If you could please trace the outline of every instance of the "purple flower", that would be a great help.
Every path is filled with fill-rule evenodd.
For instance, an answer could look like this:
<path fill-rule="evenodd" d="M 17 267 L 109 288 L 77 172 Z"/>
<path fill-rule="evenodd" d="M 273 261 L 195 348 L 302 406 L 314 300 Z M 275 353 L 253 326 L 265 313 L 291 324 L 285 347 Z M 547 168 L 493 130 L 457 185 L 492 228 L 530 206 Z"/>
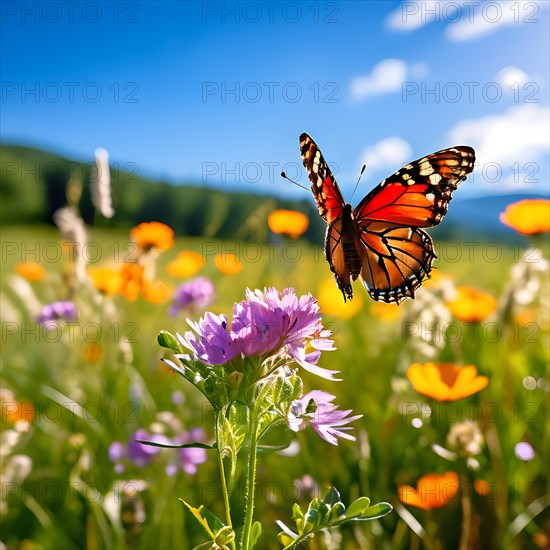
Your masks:
<path fill-rule="evenodd" d="M 348 416 L 351 410 L 338 410 L 338 406 L 331 403 L 336 397 L 328 392 L 318 390 L 314 390 L 305 395 L 299 400 L 293 402 L 287 415 L 287 424 L 290 429 L 294 431 L 304 430 L 308 423 L 309 423 L 322 439 L 334 445 L 338 445 L 338 437 L 344 438 L 350 440 L 355 440 L 355 437 L 344 432 L 353 429 L 345 425 L 364 416 L 362 415 Z"/>
<path fill-rule="evenodd" d="M 170 315 L 176 315 L 179 311 L 187 309 L 202 309 L 212 302 L 214 295 L 214 285 L 209 279 L 202 277 L 198 277 L 187 283 L 181 285 L 176 288 L 173 298 L 173 302 L 169 310 Z"/>
<path fill-rule="evenodd" d="M 167 437 L 160 434 L 149 434 L 145 429 L 140 429 L 131 437 L 127 447 L 127 453 L 128 457 L 136 466 L 141 467 L 148 466 L 153 459 L 154 455 L 158 454 L 161 450 L 161 448 L 140 443 L 135 440 L 140 440 L 165 444 L 170 444 L 170 441 Z"/>
<path fill-rule="evenodd" d="M 171 439 L 164 435 L 155 433 L 151 434 L 145 429 L 138 430 L 130 439 L 127 445 L 117 441 L 113 442 L 109 448 L 109 459 L 115 463 L 115 470 L 119 473 L 124 471 L 123 460 L 128 459 L 136 466 L 141 468 L 149 465 L 155 456 L 166 449 L 140 443 L 135 440 L 140 440 L 174 446 L 192 442 L 203 442 L 205 435 L 202 429 L 196 428 L 187 433 L 182 434 Z M 197 471 L 197 465 L 203 463 L 207 460 L 206 450 L 201 448 L 183 448 L 179 449 L 168 450 L 176 459 L 168 463 L 166 470 L 167 475 L 174 475 L 180 467 L 189 475 L 194 475 Z"/>
<path fill-rule="evenodd" d="M 47 326 L 47 323 L 60 319 L 64 319 L 68 321 L 75 321 L 77 318 L 77 312 L 74 303 L 70 301 L 59 301 L 43 306 L 40 315 L 36 318 L 37 323 Z"/>
<path fill-rule="evenodd" d="M 109 453 L 109 459 L 114 462 L 118 462 L 126 456 L 126 448 L 121 442 L 115 441 L 109 447 L 108 455 Z"/>
<path fill-rule="evenodd" d="M 209 364 L 224 364 L 241 354 L 247 357 L 275 355 L 283 350 L 305 369 L 324 378 L 333 380 L 338 371 L 332 371 L 316 366 L 322 351 L 334 351 L 333 342 L 330 338 L 331 332 L 323 328 L 317 302 L 310 294 L 298 298 L 292 288 L 285 289 L 282 294 L 272 287 L 263 291 L 246 289 L 246 299 L 234 305 L 233 318 L 230 331 L 226 315 L 218 317 L 208 312 L 198 324 L 187 321 L 197 334 L 188 331 L 180 341 L 200 359 Z"/>
<path fill-rule="evenodd" d="M 178 467 L 181 467 L 187 474 L 194 475 L 197 471 L 197 465 L 206 462 L 207 458 L 206 450 L 202 448 L 189 447 L 178 449 L 178 462 L 172 465 L 172 470 L 167 469 L 167 473 L 172 476 L 171 471 L 176 472 Z M 195 428 L 188 433 L 177 436 L 173 439 L 175 444 L 182 444 L 194 442 L 202 442 L 206 438 L 203 430 L 199 428 Z"/>
<path fill-rule="evenodd" d="M 144 429 L 140 429 L 131 436 L 130 440 L 126 446 L 120 442 L 116 441 L 111 444 L 109 448 L 109 457 L 111 461 L 119 463 L 123 459 L 127 458 L 137 466 L 142 467 L 148 466 L 152 460 L 154 456 L 160 452 L 161 448 L 140 443 L 136 440 L 148 441 L 165 444 L 171 444 L 170 440 L 165 436 L 161 434 L 150 434 Z"/>
<path fill-rule="evenodd" d="M 215 365 L 220 365 L 226 363 L 238 355 L 240 351 L 237 346 L 232 337 L 228 327 L 228 318 L 224 315 L 218 316 L 210 312 L 206 312 L 204 318 L 200 319 L 198 324 L 188 320 L 189 324 L 197 334 L 190 331 L 185 333 L 185 338 L 180 338 L 180 342 L 191 350 L 199 359 L 208 364 Z"/>

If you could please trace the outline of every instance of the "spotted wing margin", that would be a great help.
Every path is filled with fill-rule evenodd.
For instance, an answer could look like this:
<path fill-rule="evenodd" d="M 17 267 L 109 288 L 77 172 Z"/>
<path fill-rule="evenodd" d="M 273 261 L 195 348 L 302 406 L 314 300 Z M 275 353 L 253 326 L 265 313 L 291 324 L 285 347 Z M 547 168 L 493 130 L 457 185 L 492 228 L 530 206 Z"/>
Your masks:
<path fill-rule="evenodd" d="M 340 217 L 327 227 L 325 239 L 325 255 L 330 268 L 334 275 L 336 283 L 343 295 L 345 303 L 347 297 L 351 301 L 353 294 L 351 280 L 351 274 L 349 268 L 346 264 L 345 257 L 345 251 L 343 246 L 342 223 L 342 218 Z"/>
<path fill-rule="evenodd" d="M 429 275 L 435 255 L 431 238 L 422 230 L 417 228 L 401 226 L 384 222 L 371 222 L 362 229 L 359 235 L 361 246 L 362 267 L 360 276 L 371 297 L 375 300 L 390 303 L 399 303 L 408 297 L 414 298 L 415 291 Z"/>
<path fill-rule="evenodd" d="M 345 203 L 336 181 L 330 170 L 328 165 L 316 144 L 310 136 L 306 133 L 302 133 L 300 137 L 300 149 L 303 163 L 311 183 L 311 188 L 313 193 L 321 216 L 327 223 L 331 223 L 341 216 Z"/>
<path fill-rule="evenodd" d="M 453 192 L 461 181 L 465 180 L 474 167 L 475 153 L 473 149 L 467 146 L 457 146 L 439 151 L 408 164 L 383 181 L 366 196 L 354 210 L 354 217 L 359 225 L 375 220 L 416 227 L 430 227 L 439 224 L 447 212 Z"/>

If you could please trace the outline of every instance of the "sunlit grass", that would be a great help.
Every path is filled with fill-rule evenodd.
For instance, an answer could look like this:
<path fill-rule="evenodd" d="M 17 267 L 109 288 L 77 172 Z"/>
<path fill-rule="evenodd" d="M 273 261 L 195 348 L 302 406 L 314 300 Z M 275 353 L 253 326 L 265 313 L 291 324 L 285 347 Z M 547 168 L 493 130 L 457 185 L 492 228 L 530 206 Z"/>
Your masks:
<path fill-rule="evenodd" d="M 33 404 L 35 416 L 13 452 L 32 457 L 33 470 L 23 482 L 13 482 L 6 493 L 8 508 L 1 525 L 7 545 L 16 547 L 22 539 L 34 540 L 44 548 L 112 547 L 159 548 L 187 548 L 204 540 L 177 497 L 195 505 L 204 504 L 222 517 L 214 458 L 199 466 L 195 477 L 180 472 L 167 478 L 162 457 L 145 470 L 129 465 L 125 473 L 117 474 L 107 454 L 110 443 L 127 440 L 137 429 L 149 427 L 159 411 L 173 411 L 185 428 L 206 427 L 209 410 L 193 391 L 159 361 L 164 354 L 155 341 L 159 330 L 186 331 L 185 314 L 168 317 L 169 302 L 154 305 L 141 297 L 130 303 L 119 295 L 106 298 L 112 307 L 83 306 L 79 324 L 90 332 L 47 334 L 33 323 L 31 302 L 23 302 L 10 283 L 19 262 L 37 261 L 47 269 L 45 279 L 30 283 L 39 304 L 67 299 L 66 260 L 56 228 L 4 227 L 2 290 L 10 305 L 3 308 L 3 386 L 10 387 L 17 401 Z M 347 407 L 365 416 L 356 423 L 358 441 L 330 448 L 307 433 L 299 433 L 300 453 L 292 458 L 273 453 L 262 457 L 263 468 L 259 473 L 258 517 L 264 525 L 264 543 L 275 549 L 275 519 L 289 519 L 293 497 L 305 502 L 311 494 L 294 489 L 293 481 L 310 475 L 316 483 L 333 483 L 340 488 L 346 502 L 366 493 L 374 500 L 398 504 L 398 486 L 415 484 L 423 475 L 453 471 L 454 464 L 432 450 L 432 444 L 444 445 L 452 421 L 476 419 L 486 440 L 477 469 L 468 471 L 469 484 L 488 482 L 494 498 L 488 499 L 471 490 L 475 512 L 494 527 L 481 535 L 506 547 L 513 541 L 526 541 L 542 529 L 535 522 L 518 537 L 511 522 L 544 493 L 544 476 L 548 382 L 536 383 L 547 376 L 548 327 L 540 323 L 537 311 L 531 324 L 521 326 L 503 314 L 487 319 L 496 326 L 465 324 L 449 316 L 447 341 L 442 327 L 436 357 L 423 357 L 403 327 L 416 302 L 406 301 L 396 313 L 384 316 L 356 282 L 356 294 L 361 294 L 363 305 L 353 317 L 327 316 L 324 324 L 333 330 L 338 351 L 323 356 L 321 366 L 340 371 L 343 381 L 335 384 L 304 375 L 306 390 L 329 389 Z M 234 302 L 243 299 L 244 288 L 295 287 L 297 294 L 317 293 L 332 276 L 320 248 L 303 241 L 277 240 L 271 246 L 177 237 L 174 246 L 158 258 L 155 277 L 175 288 L 183 279 L 169 276 L 165 268 L 184 250 L 200 253 L 207 262 L 197 274 L 212 279 L 217 293 L 209 311 L 229 314 Z M 517 245 L 436 243 L 439 270 L 459 286 L 472 286 L 499 298 L 508 284 L 510 269 L 526 245 L 520 240 Z M 428 359 L 475 365 L 481 375 L 489 377 L 488 387 L 470 398 L 453 403 L 437 403 L 416 393 L 404 376 L 410 364 Z M 90 230 L 90 267 L 118 268 L 135 253 L 126 232 Z M 462 511 L 458 497 L 429 516 L 427 512 L 409 509 L 426 529 L 424 541 L 457 541 Z M 119 509 L 105 507 L 103 500 L 116 480 L 144 479 L 149 487 L 137 497 L 145 512 L 144 524 L 133 522 L 129 503 L 122 523 Z M 357 525 L 366 537 L 393 547 L 407 547 L 415 539 L 404 516 L 396 512 L 372 525 Z M 219 254 L 236 254 L 242 263 L 242 272 L 223 276 L 213 260 Z M 535 458 L 528 462 L 518 459 L 513 450 L 519 441 L 528 441 L 535 449 Z M 235 510 L 243 509 L 244 492 L 239 484 L 231 498 Z M 345 527 L 342 536 L 354 548 L 358 540 L 353 528 Z M 3 414 L 2 429 L 12 428 L 13 418 Z M 183 393 L 183 405 L 171 398 L 175 391 Z M 100 327 L 100 334 L 91 330 L 94 323 Z M 91 295 L 79 298 L 92 303 Z"/>

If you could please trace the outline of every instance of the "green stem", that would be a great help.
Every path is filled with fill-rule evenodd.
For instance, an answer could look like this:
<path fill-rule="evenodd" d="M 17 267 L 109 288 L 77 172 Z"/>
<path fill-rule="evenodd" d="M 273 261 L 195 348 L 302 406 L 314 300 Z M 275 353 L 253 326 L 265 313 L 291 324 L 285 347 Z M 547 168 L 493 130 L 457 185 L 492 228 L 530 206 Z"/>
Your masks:
<path fill-rule="evenodd" d="M 243 531 L 242 541 L 241 550 L 248 550 L 250 545 L 250 534 L 252 526 L 253 518 L 255 495 L 256 471 L 257 448 L 258 440 L 258 418 L 254 408 L 251 412 L 251 426 L 250 443 L 247 470 L 247 483 L 246 506 L 245 521 Z"/>
<path fill-rule="evenodd" d="M 225 514 L 226 518 L 226 525 L 233 528 L 231 519 L 229 497 L 228 493 L 226 480 L 224 467 L 222 454 L 222 450 L 218 448 L 218 461 L 220 473 L 221 485 L 221 489 L 223 498 Z M 230 544 L 231 550 L 236 550 L 235 543 L 233 540 Z"/>
<path fill-rule="evenodd" d="M 462 519 L 459 546 L 459 550 L 466 550 L 469 548 L 470 536 L 472 521 L 472 507 L 469 492 L 466 487 L 470 487 L 468 481 L 469 481 L 464 471 L 465 465 L 462 466 L 463 470 L 460 474 L 461 508 L 462 506 Z"/>

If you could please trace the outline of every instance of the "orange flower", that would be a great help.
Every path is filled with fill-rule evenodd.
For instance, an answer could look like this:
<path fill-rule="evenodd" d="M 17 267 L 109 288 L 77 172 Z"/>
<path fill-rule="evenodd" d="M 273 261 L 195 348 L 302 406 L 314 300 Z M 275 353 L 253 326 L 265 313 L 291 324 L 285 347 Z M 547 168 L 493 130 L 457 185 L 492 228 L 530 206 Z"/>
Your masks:
<path fill-rule="evenodd" d="M 399 498 L 404 504 L 414 506 L 426 510 L 430 510 L 439 508 L 445 505 L 455 497 L 459 488 L 459 479 L 456 472 L 450 471 L 442 475 L 433 473 L 421 477 L 417 482 L 416 489 L 409 485 L 402 485 L 398 487 L 398 494 Z"/>
<path fill-rule="evenodd" d="M 166 251 L 174 245 L 174 231 L 168 226 L 159 222 L 144 222 L 133 228 L 130 232 L 130 234 L 133 240 L 143 252 L 148 252 L 150 249 L 155 248 L 161 251 Z"/>
<path fill-rule="evenodd" d="M 473 484 L 475 492 L 482 496 L 487 496 L 490 492 L 490 486 L 488 482 L 484 480 L 480 479 L 476 479 Z"/>
<path fill-rule="evenodd" d="M 335 283 L 333 277 L 325 279 L 321 282 L 317 296 L 320 309 L 324 315 L 331 315 L 345 319 L 349 319 L 359 312 L 363 304 L 363 299 L 360 293 L 355 295 L 353 301 L 345 303 L 341 292 Z"/>
<path fill-rule="evenodd" d="M 96 342 L 92 342 L 85 347 L 83 356 L 85 361 L 92 363 L 96 363 L 101 359 L 102 353 L 102 348 L 100 344 Z"/>
<path fill-rule="evenodd" d="M 406 373 L 415 390 L 419 393 L 439 401 L 455 401 L 472 395 L 480 391 L 488 385 L 489 379 L 485 376 L 477 376 L 477 367 L 470 365 L 461 367 L 451 363 L 440 363 L 428 362 L 423 365 L 416 363 L 411 365 Z"/>
<path fill-rule="evenodd" d="M 240 273 L 243 269 L 243 265 L 239 259 L 235 254 L 222 253 L 214 257 L 215 264 L 219 271 L 224 275 L 232 275 Z"/>
<path fill-rule="evenodd" d="M 18 422 L 22 422 L 31 423 L 35 416 L 35 411 L 33 405 L 27 402 L 15 402 L 17 401 L 9 402 L 3 401 L 2 403 L 3 421 L 14 424 Z"/>
<path fill-rule="evenodd" d="M 145 267 L 136 263 L 124 263 L 120 271 L 121 281 L 119 293 L 123 295 L 128 301 L 135 301 L 141 292 L 145 283 L 144 275 Z"/>
<path fill-rule="evenodd" d="M 463 322 L 480 322 L 489 316 L 497 307 L 497 302 L 494 297 L 477 289 L 469 287 L 456 287 L 456 297 L 451 301 L 447 302 L 448 307 L 452 314 L 459 320 Z"/>
<path fill-rule="evenodd" d="M 395 321 L 399 318 L 400 314 L 400 310 L 398 304 L 389 304 L 382 302 L 373 302 L 370 308 L 372 315 L 379 320 L 387 322 L 391 322 Z"/>
<path fill-rule="evenodd" d="M 170 287 L 161 281 L 151 281 L 145 283 L 143 287 L 142 295 L 145 300 L 152 303 L 162 303 L 168 300 L 171 296 L 171 291 Z"/>
<path fill-rule="evenodd" d="M 96 269 L 90 269 L 88 272 L 95 288 L 106 295 L 110 295 L 117 294 L 121 288 L 122 280 L 121 273 L 109 268 L 98 268 Z"/>
<path fill-rule="evenodd" d="M 21 262 L 16 265 L 16 270 L 17 274 L 29 281 L 39 281 L 43 279 L 46 273 L 45 269 L 41 264 L 34 262 Z"/>
<path fill-rule="evenodd" d="M 301 212 L 290 210 L 279 209 L 270 213 L 268 217 L 268 223 L 269 227 L 273 233 L 286 235 L 291 238 L 295 239 L 302 235 L 307 229 L 309 225 L 309 220 L 307 216 Z"/>
<path fill-rule="evenodd" d="M 550 200 L 546 199 L 526 199 L 511 204 L 506 207 L 505 211 L 500 214 L 499 218 L 502 223 L 510 227 L 523 235 L 531 235 L 543 233 L 550 231 Z"/>
<path fill-rule="evenodd" d="M 188 278 L 192 277 L 204 266 L 205 262 L 202 255 L 196 252 L 190 251 L 183 251 L 178 254 L 177 258 L 168 264 L 166 268 L 169 275 L 180 278 Z"/>

